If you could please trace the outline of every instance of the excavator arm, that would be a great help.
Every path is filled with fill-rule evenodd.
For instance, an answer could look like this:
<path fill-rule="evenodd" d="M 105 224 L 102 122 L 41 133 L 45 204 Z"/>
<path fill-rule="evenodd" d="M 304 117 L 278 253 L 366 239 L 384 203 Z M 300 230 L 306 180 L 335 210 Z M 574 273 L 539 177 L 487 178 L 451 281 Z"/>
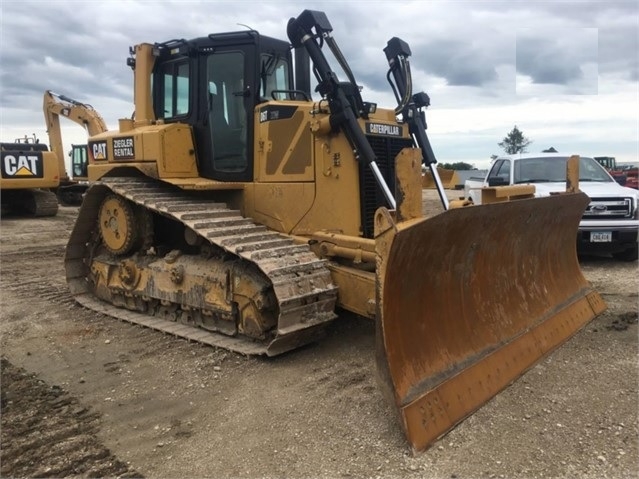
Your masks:
<path fill-rule="evenodd" d="M 80 102 L 63 95 L 57 94 L 49 90 L 44 92 L 43 103 L 43 109 L 51 151 L 57 154 L 61 176 L 61 180 L 66 181 L 70 180 L 69 176 L 66 170 L 64 149 L 61 130 L 60 117 L 65 117 L 85 128 L 89 136 L 93 136 L 108 130 L 105 122 L 101 116 L 91 105 Z"/>

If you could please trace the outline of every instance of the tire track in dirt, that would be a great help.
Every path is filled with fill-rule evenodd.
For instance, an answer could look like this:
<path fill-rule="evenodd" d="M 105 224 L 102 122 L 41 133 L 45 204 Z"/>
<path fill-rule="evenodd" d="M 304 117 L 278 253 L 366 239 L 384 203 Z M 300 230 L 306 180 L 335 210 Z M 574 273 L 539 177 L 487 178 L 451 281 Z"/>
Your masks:
<path fill-rule="evenodd" d="M 10 282 L 2 281 L 2 287 L 4 291 L 9 291 L 14 293 L 21 298 L 28 299 L 35 297 L 42 300 L 58 305 L 74 307 L 76 303 L 65 285 L 44 283 L 38 280 L 30 280 L 32 281 Z"/>
<path fill-rule="evenodd" d="M 4 293 L 10 292 L 23 299 L 30 299 L 37 298 L 57 305 L 72 306 L 76 304 L 64 280 L 62 262 L 65 247 L 61 246 L 44 248 L 40 246 L 26 247 L 20 250 L 2 254 L 2 272 L 0 284 Z M 51 277 L 51 258 L 60 257 L 60 277 Z M 29 274 L 25 275 L 25 267 L 28 263 Z"/>
<path fill-rule="evenodd" d="M 1 425 L 2 461 L 0 472 L 3 477 L 66 477 L 71 475 L 79 477 L 143 477 L 116 458 L 96 437 L 99 427 L 100 417 L 58 386 L 50 386 L 32 374 L 14 366 L 7 359 L 1 358 Z"/>

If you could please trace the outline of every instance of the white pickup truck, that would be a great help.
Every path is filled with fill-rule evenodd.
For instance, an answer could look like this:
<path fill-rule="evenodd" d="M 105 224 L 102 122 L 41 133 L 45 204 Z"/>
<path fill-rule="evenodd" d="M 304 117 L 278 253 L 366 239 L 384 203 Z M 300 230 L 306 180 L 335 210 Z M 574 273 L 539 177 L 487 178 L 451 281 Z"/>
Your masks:
<path fill-rule="evenodd" d="M 627 261 L 636 261 L 638 256 L 639 208 L 639 191 L 620 186 L 594 158 L 581 156 L 579 165 L 580 175 L 579 187 L 591 200 L 580 222 L 577 240 L 577 250 L 582 253 L 593 252 L 609 253 L 616 259 Z M 521 184 L 534 184 L 536 196 L 546 196 L 554 192 L 565 191 L 566 163 L 568 156 L 556 153 L 538 153 L 497 157 L 493 162 L 486 177 L 483 181 L 472 179 L 465 181 L 464 197 L 476 204 L 481 204 L 481 188 L 488 186 L 497 186 Z"/>

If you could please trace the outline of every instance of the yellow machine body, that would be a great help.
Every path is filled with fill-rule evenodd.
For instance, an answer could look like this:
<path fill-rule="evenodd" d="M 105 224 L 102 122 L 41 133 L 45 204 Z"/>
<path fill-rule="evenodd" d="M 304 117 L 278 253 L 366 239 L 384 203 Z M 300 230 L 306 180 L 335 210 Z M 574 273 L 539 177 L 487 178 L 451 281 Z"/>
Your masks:
<path fill-rule="evenodd" d="M 412 130 L 391 110 L 365 106 L 369 111 L 345 125 L 335 110 L 348 104 L 295 98 L 283 99 L 256 98 L 246 122 L 237 123 L 236 131 L 252 131 L 250 145 L 232 156 L 252 165 L 245 181 L 204 176 L 209 159 L 201 134 L 212 126 L 158 118 L 156 101 L 163 101 L 151 88 L 150 77 L 156 71 L 179 71 L 174 56 L 198 43 L 166 45 L 167 56 L 149 43 L 135 46 L 135 118 L 121 120 L 119 130 L 100 133 L 89 138 L 89 188 L 67 247 L 66 268 L 70 289 L 80 303 L 109 315 L 188 338 L 248 354 L 277 355 L 318 338 L 340 307 L 375 320 L 378 335 L 377 352 L 381 384 L 397 411 L 411 447 L 421 451 L 569 337 L 606 306 L 581 274 L 575 250 L 576 229 L 588 199 L 577 191 L 538 200 L 510 192 L 504 202 L 451 209 L 431 218 L 423 218 L 421 167 L 425 151 L 413 146 Z M 353 137 L 362 134 L 391 177 L 390 184 L 396 203 L 389 207 L 375 182 L 375 168 L 368 169 Z M 244 86 L 228 96 L 230 102 L 247 101 L 256 89 Z M 325 29 L 327 22 L 320 12 L 305 11 L 294 25 L 314 19 Z M 204 104 L 214 105 L 213 91 L 221 91 L 209 86 Z M 202 52 L 218 51 L 208 46 L 217 37 L 203 39 Z M 223 111 L 229 124 L 234 122 L 229 102 Z M 314 63 L 323 65 L 313 46 L 309 48 Z M 336 95 L 346 86 L 334 84 Z M 245 43 L 245 32 L 236 37 Z M 268 59 L 261 64 L 268 73 Z M 218 41 L 229 42 L 229 34 Z"/>
<path fill-rule="evenodd" d="M 0 143 L 1 166 L 0 191 L 3 215 L 11 213 L 15 213 L 33 216 L 54 216 L 58 209 L 57 201 L 50 189 L 59 187 L 60 181 L 60 173 L 56 155 L 48 150 L 44 144 L 40 144 L 35 138 L 24 138 L 12 143 Z"/>

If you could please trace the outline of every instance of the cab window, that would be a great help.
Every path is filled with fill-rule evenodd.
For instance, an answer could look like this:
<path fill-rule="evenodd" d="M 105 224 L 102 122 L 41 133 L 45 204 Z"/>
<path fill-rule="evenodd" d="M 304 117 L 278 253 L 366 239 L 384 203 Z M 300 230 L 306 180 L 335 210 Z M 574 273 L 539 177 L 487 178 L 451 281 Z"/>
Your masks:
<path fill-rule="evenodd" d="M 274 99 L 283 100 L 287 98 L 287 93 L 283 92 L 291 89 L 289 82 L 289 65 L 285 58 L 268 54 L 262 54 L 260 58 L 260 84 L 259 95 L 261 100 L 266 101 Z"/>
<path fill-rule="evenodd" d="M 246 143 L 247 145 L 247 116 L 244 103 L 246 91 L 244 83 L 244 53 L 240 51 L 214 52 L 207 59 L 208 111 L 208 123 L 212 141 L 214 170 L 219 172 L 236 173 L 245 171 L 248 165 Z"/>
<path fill-rule="evenodd" d="M 162 65 L 163 99 L 163 113 L 162 117 L 166 119 L 187 115 L 189 112 L 189 95 L 190 89 L 189 64 L 185 61 L 171 62 Z"/>

